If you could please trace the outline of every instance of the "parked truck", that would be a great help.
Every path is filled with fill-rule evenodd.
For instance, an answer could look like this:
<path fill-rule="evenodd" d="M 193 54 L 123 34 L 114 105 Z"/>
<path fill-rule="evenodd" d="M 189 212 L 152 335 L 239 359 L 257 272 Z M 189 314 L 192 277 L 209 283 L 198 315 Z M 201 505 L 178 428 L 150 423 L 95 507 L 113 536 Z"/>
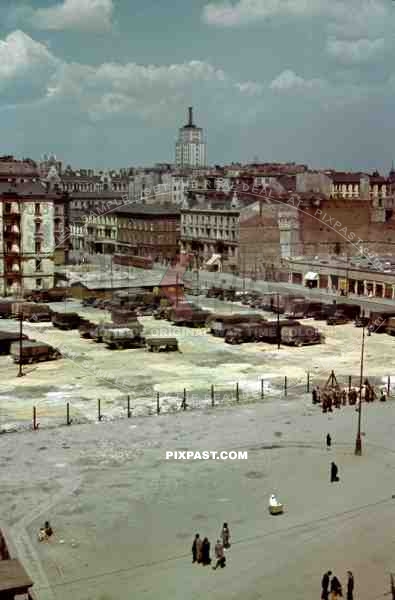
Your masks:
<path fill-rule="evenodd" d="M 87 339 L 91 339 L 92 335 L 91 336 L 92 331 L 96 325 L 95 323 L 87 319 L 83 319 L 81 318 L 80 324 L 78 330 L 79 328 L 80 337 L 83 338 Z"/>
<path fill-rule="evenodd" d="M 19 332 L 0 331 L 0 355 L 9 355 L 10 353 L 11 344 L 14 342 L 19 341 L 20 337 Z M 28 336 L 22 333 L 22 340 L 27 340 Z"/>
<path fill-rule="evenodd" d="M 252 342 L 257 342 L 262 341 L 264 334 L 265 322 L 249 322 L 245 323 L 240 323 L 235 326 L 232 326 L 226 329 L 225 336 L 225 342 L 232 345 L 245 343 Z"/>
<path fill-rule="evenodd" d="M 68 313 L 64 312 L 54 312 L 52 316 L 52 320 L 53 326 L 62 330 L 67 330 L 78 329 L 81 321 L 81 317 L 77 313 L 73 312 Z"/>
<path fill-rule="evenodd" d="M 51 302 L 60 302 L 65 300 L 68 295 L 68 291 L 66 287 L 57 287 L 44 290 L 34 290 L 26 293 L 26 300 L 37 302 L 42 302 L 46 303 Z"/>
<path fill-rule="evenodd" d="M 228 315 L 214 314 L 210 315 L 207 321 L 207 325 L 209 328 L 211 334 L 217 337 L 225 337 L 226 331 L 229 327 L 234 327 L 241 323 L 247 323 L 264 322 L 265 320 L 263 316 L 258 314 L 236 313 Z"/>
<path fill-rule="evenodd" d="M 0 318 L 8 319 L 13 317 L 12 308 L 14 302 L 15 304 L 15 299 L 1 299 L 0 302 Z"/>
<path fill-rule="evenodd" d="M 145 346 L 145 338 L 133 329 L 127 328 L 107 328 L 103 334 L 103 341 L 107 346 L 108 348 L 113 349 L 139 348 Z"/>
<path fill-rule="evenodd" d="M 306 325 L 283 326 L 281 330 L 281 342 L 286 345 L 301 347 L 301 346 L 317 344 L 323 343 L 325 339 L 324 335 L 317 329 Z"/>
<path fill-rule="evenodd" d="M 22 358 L 20 362 L 20 342 L 12 342 L 10 349 L 10 353 L 15 363 L 30 364 L 45 361 L 55 360 L 61 358 L 61 353 L 55 348 L 44 342 L 33 340 L 22 340 Z"/>
<path fill-rule="evenodd" d="M 44 304 L 39 304 L 32 302 L 14 302 L 12 305 L 12 317 L 17 318 L 22 314 L 24 320 L 32 321 L 37 322 L 51 322 L 52 315 L 52 311 L 48 305 Z"/>
<path fill-rule="evenodd" d="M 387 319 L 386 324 L 386 333 L 389 335 L 395 336 L 395 317 L 391 317 Z"/>
<path fill-rule="evenodd" d="M 175 337 L 149 337 L 151 338 L 146 338 L 146 342 L 147 348 L 150 352 L 169 351 L 179 351 L 178 342 Z"/>

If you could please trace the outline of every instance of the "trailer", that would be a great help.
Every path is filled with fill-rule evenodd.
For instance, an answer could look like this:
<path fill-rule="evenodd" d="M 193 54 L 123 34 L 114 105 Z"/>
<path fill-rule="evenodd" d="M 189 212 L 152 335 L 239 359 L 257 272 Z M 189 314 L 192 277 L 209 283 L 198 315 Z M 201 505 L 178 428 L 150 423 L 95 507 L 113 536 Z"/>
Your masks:
<path fill-rule="evenodd" d="M 9 355 L 10 353 L 11 344 L 20 340 L 20 335 L 18 332 L 0 331 L 0 355 Z M 27 340 L 28 336 L 22 333 L 22 340 Z"/>
<path fill-rule="evenodd" d="M 145 338 L 133 329 L 127 328 L 111 328 L 104 330 L 103 337 L 103 341 L 109 349 L 121 349 L 140 348 L 145 346 Z"/>
<path fill-rule="evenodd" d="M 81 322 L 81 318 L 78 313 L 72 312 L 68 313 L 64 312 L 54 312 L 52 315 L 52 322 L 53 326 L 59 329 L 63 330 L 67 330 L 78 329 Z"/>
<path fill-rule="evenodd" d="M 22 340 L 22 358 L 20 361 L 20 342 L 12 342 L 10 349 L 10 353 L 15 363 L 30 364 L 45 361 L 55 360 L 62 357 L 61 353 L 55 348 L 46 343 L 33 340 Z"/>
<path fill-rule="evenodd" d="M 304 325 L 300 325 L 296 326 L 284 326 L 281 330 L 281 342 L 286 345 L 301 347 L 307 345 L 322 344 L 325 339 L 324 335 L 315 328 Z"/>
<path fill-rule="evenodd" d="M 146 338 L 146 342 L 147 350 L 151 352 L 170 351 L 179 351 L 178 342 L 177 338 L 173 337 L 153 337 L 149 338 Z"/>

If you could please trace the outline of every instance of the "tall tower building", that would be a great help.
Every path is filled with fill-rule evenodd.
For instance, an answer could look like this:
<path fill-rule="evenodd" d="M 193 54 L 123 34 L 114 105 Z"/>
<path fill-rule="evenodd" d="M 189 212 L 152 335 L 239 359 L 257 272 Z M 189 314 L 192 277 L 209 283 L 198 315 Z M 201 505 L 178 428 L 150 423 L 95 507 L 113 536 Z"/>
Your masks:
<path fill-rule="evenodd" d="M 176 166 L 182 168 L 197 168 L 206 166 L 206 143 L 203 138 L 203 129 L 196 126 L 193 122 L 193 108 L 189 106 L 188 113 L 188 123 L 183 127 L 179 129 L 179 136 L 176 145 Z"/>

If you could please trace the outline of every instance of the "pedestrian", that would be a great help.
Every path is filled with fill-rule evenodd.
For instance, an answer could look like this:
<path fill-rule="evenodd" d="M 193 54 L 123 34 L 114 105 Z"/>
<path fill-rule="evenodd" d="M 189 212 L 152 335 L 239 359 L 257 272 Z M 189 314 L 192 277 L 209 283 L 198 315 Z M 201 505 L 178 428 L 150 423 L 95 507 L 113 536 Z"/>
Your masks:
<path fill-rule="evenodd" d="M 203 554 L 203 542 L 199 535 L 197 535 L 196 540 L 196 559 L 198 564 L 202 564 Z"/>
<path fill-rule="evenodd" d="M 380 400 L 381 402 L 385 402 L 386 400 L 386 392 L 385 388 L 382 388 L 380 392 Z"/>
<path fill-rule="evenodd" d="M 317 394 L 317 402 L 320 403 L 321 403 L 321 393 L 320 388 L 317 384 L 316 388 Z"/>
<path fill-rule="evenodd" d="M 333 462 L 331 464 L 331 472 L 330 481 L 333 482 L 338 482 L 339 480 L 338 473 L 338 469 L 337 465 Z"/>
<path fill-rule="evenodd" d="M 322 582 L 321 581 L 322 588 L 321 599 L 324 600 L 328 600 L 329 596 L 329 591 L 330 575 L 331 577 L 332 573 L 330 570 L 323 575 Z"/>
<path fill-rule="evenodd" d="M 353 594 L 354 588 L 354 579 L 353 575 L 351 571 L 348 571 L 347 574 L 348 574 L 347 589 L 347 600 L 353 600 L 354 598 Z"/>
<path fill-rule="evenodd" d="M 227 523 L 224 523 L 222 528 L 221 535 L 223 546 L 226 549 L 230 548 L 230 531 Z"/>
<path fill-rule="evenodd" d="M 336 600 L 341 597 L 343 597 L 341 584 L 339 580 L 336 576 L 333 576 L 331 582 L 330 586 L 331 596 L 331 600 Z"/>
<path fill-rule="evenodd" d="M 342 392 L 342 405 L 345 406 L 347 405 L 347 393 L 346 389 L 343 389 Z"/>
<path fill-rule="evenodd" d="M 210 554 L 210 543 L 207 537 L 206 536 L 203 540 L 202 547 L 202 561 L 201 561 L 204 567 L 205 566 L 210 565 L 211 561 Z"/>
<path fill-rule="evenodd" d="M 226 560 L 224 552 L 224 547 L 219 538 L 215 546 L 215 555 L 217 560 L 215 566 L 212 566 L 214 570 L 218 568 L 219 566 L 223 569 L 226 565 Z"/>
<path fill-rule="evenodd" d="M 192 563 L 196 563 L 197 561 L 198 547 L 197 549 L 198 543 L 198 542 L 200 539 L 200 535 L 198 534 L 196 534 L 192 545 Z"/>
<path fill-rule="evenodd" d="M 328 433 L 326 437 L 326 445 L 328 450 L 330 450 L 331 446 L 331 437 L 329 433 Z"/>
<path fill-rule="evenodd" d="M 315 387 L 314 387 L 312 391 L 312 403 L 315 404 L 316 404 L 318 399 L 317 396 L 317 391 Z"/>

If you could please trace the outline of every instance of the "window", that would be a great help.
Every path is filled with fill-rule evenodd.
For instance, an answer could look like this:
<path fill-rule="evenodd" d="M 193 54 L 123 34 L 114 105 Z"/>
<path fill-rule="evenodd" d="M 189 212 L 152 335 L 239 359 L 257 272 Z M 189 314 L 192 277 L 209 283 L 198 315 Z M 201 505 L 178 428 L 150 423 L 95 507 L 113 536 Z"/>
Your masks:
<path fill-rule="evenodd" d="M 42 279 L 40 278 L 38 279 L 36 279 L 36 288 L 40 288 L 42 285 Z"/>
<path fill-rule="evenodd" d="M 11 210 L 11 205 L 10 203 L 6 203 L 5 206 L 5 214 L 10 214 Z"/>
<path fill-rule="evenodd" d="M 36 259 L 35 262 L 35 270 L 37 271 L 41 271 L 42 269 L 42 264 L 40 259 Z"/>
<path fill-rule="evenodd" d="M 41 252 L 41 243 L 40 241 L 36 241 L 35 244 L 35 250 L 36 254 L 42 253 Z"/>
<path fill-rule="evenodd" d="M 39 203 L 35 203 L 35 216 L 40 215 L 41 211 L 40 210 L 40 205 Z"/>

